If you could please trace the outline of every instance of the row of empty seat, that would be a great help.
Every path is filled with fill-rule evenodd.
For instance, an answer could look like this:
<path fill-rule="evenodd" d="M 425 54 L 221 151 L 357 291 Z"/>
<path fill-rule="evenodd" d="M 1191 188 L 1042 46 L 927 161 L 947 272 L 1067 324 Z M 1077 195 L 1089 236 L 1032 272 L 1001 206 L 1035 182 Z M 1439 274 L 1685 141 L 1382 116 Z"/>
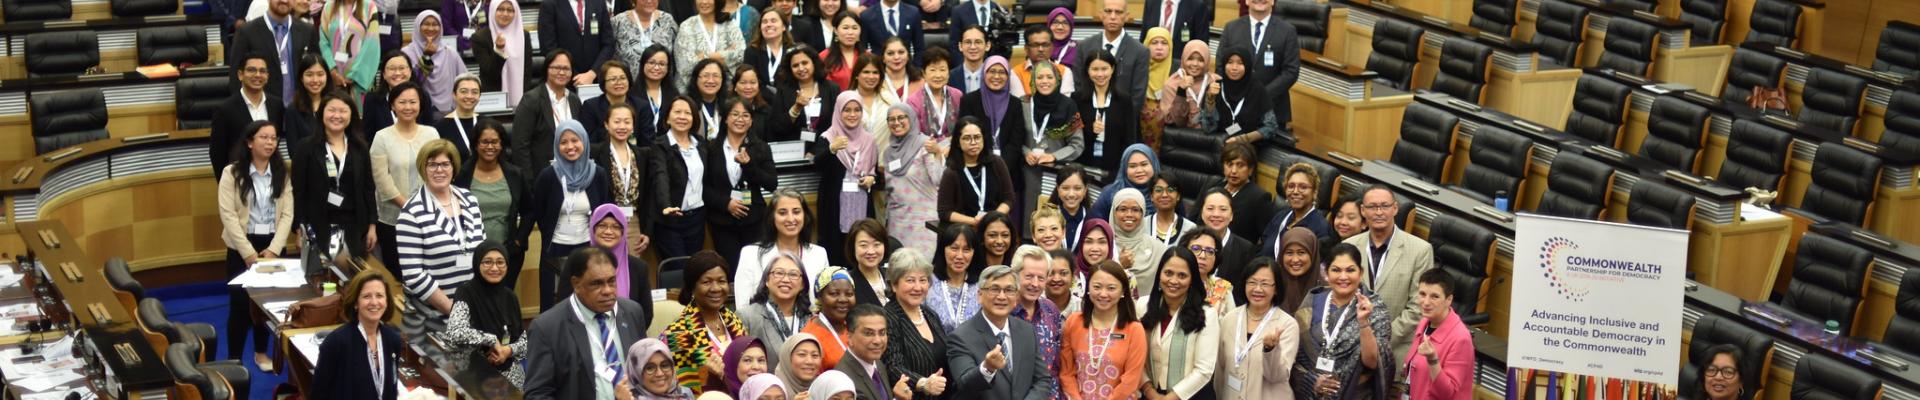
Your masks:
<path fill-rule="evenodd" d="M 55 21 L 71 19 L 73 15 L 73 4 L 71 0 L 0 0 L 0 7 L 4 7 L 6 22 L 41 21 Z M 108 0 L 111 14 L 117 17 L 139 17 L 178 14 L 181 3 L 177 0 Z"/>
<path fill-rule="evenodd" d="M 97 33 L 91 30 L 46 32 L 26 35 L 24 52 L 26 69 L 30 77 L 74 75 L 86 74 L 97 70 L 101 63 L 100 42 Z M 183 25 L 142 28 L 136 32 L 136 65 L 181 64 L 205 64 L 209 59 L 209 41 L 206 28 L 199 25 Z"/>

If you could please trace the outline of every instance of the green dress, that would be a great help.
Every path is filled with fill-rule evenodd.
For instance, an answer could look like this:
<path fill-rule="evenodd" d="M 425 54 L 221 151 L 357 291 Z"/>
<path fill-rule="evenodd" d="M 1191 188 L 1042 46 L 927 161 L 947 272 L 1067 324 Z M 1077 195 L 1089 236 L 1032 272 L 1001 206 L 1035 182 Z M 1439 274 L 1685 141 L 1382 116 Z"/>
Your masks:
<path fill-rule="evenodd" d="M 482 217 L 483 227 L 486 237 L 497 242 L 504 243 L 508 235 L 508 222 L 511 215 L 512 200 L 509 186 L 505 179 L 489 183 L 475 179 L 469 189 L 479 202 Z"/>

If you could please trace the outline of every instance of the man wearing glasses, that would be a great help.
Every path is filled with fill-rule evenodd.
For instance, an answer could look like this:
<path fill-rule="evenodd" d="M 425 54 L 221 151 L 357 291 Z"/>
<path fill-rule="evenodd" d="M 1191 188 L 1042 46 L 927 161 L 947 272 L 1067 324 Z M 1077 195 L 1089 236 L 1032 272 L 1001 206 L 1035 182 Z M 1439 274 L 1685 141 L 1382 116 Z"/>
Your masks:
<path fill-rule="evenodd" d="M 1043 400 L 1052 398 L 1052 376 L 1038 351 L 1037 336 L 1033 325 L 1024 320 L 1009 317 L 1020 297 L 1021 278 L 1011 266 L 997 265 L 984 270 L 979 279 L 980 312 L 950 334 L 947 355 L 950 361 L 946 372 L 956 377 L 959 393 L 979 393 L 980 400 Z"/>
<path fill-rule="evenodd" d="M 271 71 L 267 57 L 260 53 L 247 53 L 241 60 L 237 75 L 241 85 L 237 95 L 228 97 L 215 111 L 210 128 L 209 158 L 216 176 L 229 164 L 234 148 L 234 138 L 244 135 L 246 126 L 256 121 L 269 121 L 279 127 L 284 107 L 280 97 L 265 91 Z M 298 138 L 288 137 L 282 143 L 297 143 Z"/>
<path fill-rule="evenodd" d="M 1385 303 L 1380 309 L 1392 316 L 1391 348 L 1394 355 L 1406 355 L 1413 337 L 1409 334 L 1422 317 L 1421 309 L 1417 306 L 1418 284 L 1415 278 L 1434 268 L 1432 247 L 1428 242 L 1397 227 L 1394 222 L 1399 212 L 1399 204 L 1391 190 L 1384 185 L 1373 185 L 1364 190 L 1360 205 L 1362 215 L 1367 227 L 1367 232 L 1344 241 L 1363 250 L 1361 265 L 1367 272 L 1362 286 L 1371 288 Z"/>

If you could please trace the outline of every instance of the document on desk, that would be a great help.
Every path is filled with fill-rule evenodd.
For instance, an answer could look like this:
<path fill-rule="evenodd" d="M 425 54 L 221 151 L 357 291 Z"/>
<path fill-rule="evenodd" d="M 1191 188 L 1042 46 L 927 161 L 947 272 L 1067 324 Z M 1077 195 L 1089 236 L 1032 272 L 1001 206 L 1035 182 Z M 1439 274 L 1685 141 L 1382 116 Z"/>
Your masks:
<path fill-rule="evenodd" d="M 286 322 L 288 315 L 289 308 L 297 301 L 282 301 L 278 302 L 265 303 L 261 305 L 266 312 L 271 315 L 276 324 L 281 324 Z"/>
<path fill-rule="evenodd" d="M 319 357 L 319 349 L 321 341 L 318 333 L 306 333 L 297 335 L 290 336 L 288 340 L 292 344 L 296 351 L 308 360 L 311 360 L 313 364 L 317 364 Z"/>
<path fill-rule="evenodd" d="M 247 288 L 295 288 L 303 286 L 307 283 L 304 270 L 299 259 L 276 259 L 257 262 L 248 270 L 230 281 L 228 285 L 237 285 Z"/>
<path fill-rule="evenodd" d="M 1785 216 L 1771 210 L 1761 207 L 1748 205 L 1740 208 L 1740 216 L 1743 221 L 1759 221 L 1770 220 L 1780 218 L 1785 218 Z"/>

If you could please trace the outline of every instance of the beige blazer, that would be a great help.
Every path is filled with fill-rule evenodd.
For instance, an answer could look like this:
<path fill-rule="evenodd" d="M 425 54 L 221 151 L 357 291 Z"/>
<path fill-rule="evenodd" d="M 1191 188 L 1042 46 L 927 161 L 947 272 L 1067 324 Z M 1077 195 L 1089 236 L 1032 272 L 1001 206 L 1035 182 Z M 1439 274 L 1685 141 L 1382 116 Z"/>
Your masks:
<path fill-rule="evenodd" d="M 222 169 L 218 182 L 217 199 L 222 225 L 222 239 L 228 248 L 240 253 L 243 257 L 260 253 L 260 249 L 254 248 L 246 237 L 251 201 L 241 198 L 236 181 L 232 176 L 233 165 Z M 269 247 L 264 250 L 273 252 L 277 255 L 282 253 L 290 234 L 293 218 L 292 185 L 290 180 L 275 201 L 275 230 Z M 282 174 L 290 172 L 283 170 Z"/>
<path fill-rule="evenodd" d="M 1178 328 L 1178 318 L 1174 318 L 1174 326 L 1163 331 L 1157 326 L 1143 326 L 1148 338 L 1149 359 L 1145 385 L 1150 388 L 1160 387 L 1168 389 L 1182 399 L 1189 399 L 1211 383 L 1216 369 L 1217 347 L 1220 343 L 1218 315 L 1211 306 L 1202 306 L 1206 326 L 1197 332 L 1187 333 Z M 1177 334 L 1186 336 L 1186 353 L 1184 360 L 1188 365 L 1184 376 L 1166 377 L 1173 339 Z M 1143 317 L 1148 309 L 1150 296 L 1143 296 L 1135 300 L 1137 312 Z"/>
<path fill-rule="evenodd" d="M 1231 310 L 1219 321 L 1220 342 L 1218 346 L 1218 368 L 1212 382 L 1220 400 L 1260 400 L 1293 399 L 1294 395 L 1290 386 L 1291 372 L 1299 346 L 1301 328 L 1291 312 L 1276 309 L 1263 327 L 1246 321 L 1247 307 L 1241 306 Z M 1278 330 L 1279 342 L 1271 351 L 1266 351 L 1260 341 L 1269 332 Z M 1236 362 L 1235 357 L 1240 348 L 1248 343 L 1249 330 L 1257 330 L 1251 335 L 1253 342 L 1245 359 Z M 1229 380 L 1236 380 L 1240 388 L 1235 390 Z"/>
<path fill-rule="evenodd" d="M 1381 264 L 1377 284 L 1363 280 L 1367 287 L 1374 291 L 1385 304 L 1379 306 L 1378 310 L 1386 312 L 1392 322 L 1391 344 L 1392 354 L 1401 355 L 1407 354 L 1412 338 L 1410 333 L 1421 318 L 1421 314 L 1416 298 L 1418 294 L 1418 276 L 1434 267 L 1434 257 L 1431 245 L 1419 237 L 1396 227 L 1389 240 L 1386 258 Z M 1358 247 L 1362 256 L 1361 265 L 1364 269 L 1372 265 L 1370 249 L 1370 234 L 1364 232 L 1348 239 L 1344 242 Z"/>

